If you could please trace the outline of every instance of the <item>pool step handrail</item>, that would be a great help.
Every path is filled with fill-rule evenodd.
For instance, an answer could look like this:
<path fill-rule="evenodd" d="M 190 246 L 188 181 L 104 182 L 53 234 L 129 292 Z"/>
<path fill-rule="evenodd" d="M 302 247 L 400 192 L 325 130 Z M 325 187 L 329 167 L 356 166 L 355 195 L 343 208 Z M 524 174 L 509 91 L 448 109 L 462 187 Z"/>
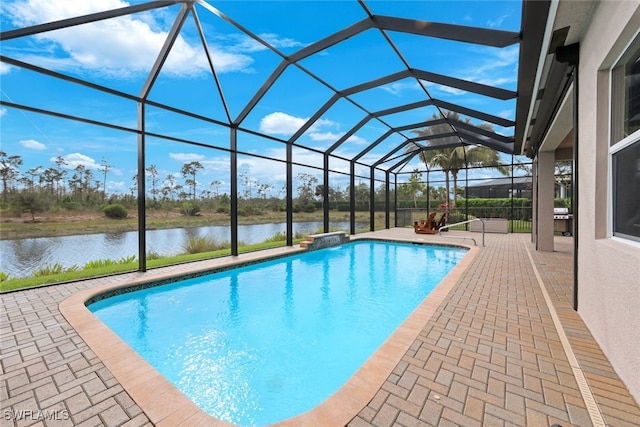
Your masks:
<path fill-rule="evenodd" d="M 476 241 L 474 238 L 461 236 L 452 236 L 448 235 L 446 236 L 442 235 L 442 230 L 451 227 L 466 224 L 473 222 L 478 221 L 482 223 L 482 247 L 485 247 L 485 222 L 479 218 L 469 220 L 460 222 L 452 224 L 448 224 L 443 226 L 438 229 L 438 233 L 440 237 L 447 238 L 461 239 L 464 240 L 469 239 L 473 241 L 475 246 L 478 246 Z"/>

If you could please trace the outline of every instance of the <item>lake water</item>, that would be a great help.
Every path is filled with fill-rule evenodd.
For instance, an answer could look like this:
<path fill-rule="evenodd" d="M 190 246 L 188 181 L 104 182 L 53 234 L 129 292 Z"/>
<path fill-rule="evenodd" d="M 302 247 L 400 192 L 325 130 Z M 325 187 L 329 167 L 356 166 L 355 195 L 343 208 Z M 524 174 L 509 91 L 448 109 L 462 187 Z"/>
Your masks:
<path fill-rule="evenodd" d="M 91 260 L 109 259 L 114 260 L 138 255 L 138 232 L 105 233 L 70 236 L 9 240 L 0 241 L 0 270 L 12 277 L 25 277 L 49 265 L 59 263 L 66 268 L 76 265 L 81 267 Z M 160 255 L 169 256 L 184 253 L 183 245 L 190 237 L 209 236 L 221 241 L 230 241 L 230 226 L 210 226 L 204 227 L 155 230 L 146 231 L 147 253 L 154 252 Z M 238 240 L 247 244 L 260 243 L 280 232 L 286 232 L 286 223 L 272 223 L 266 224 L 238 225 Z M 293 222 L 293 233 L 313 234 L 324 224 L 322 222 Z M 332 228 L 349 230 L 349 222 L 330 222 Z M 357 224 L 357 228 L 365 228 L 365 224 Z"/>

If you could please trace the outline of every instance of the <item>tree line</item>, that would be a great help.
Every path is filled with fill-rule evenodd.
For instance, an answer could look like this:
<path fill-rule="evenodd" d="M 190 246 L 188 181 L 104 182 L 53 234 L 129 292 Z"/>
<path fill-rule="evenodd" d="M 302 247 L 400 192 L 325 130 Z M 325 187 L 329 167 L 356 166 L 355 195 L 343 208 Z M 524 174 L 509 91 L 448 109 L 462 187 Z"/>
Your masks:
<path fill-rule="evenodd" d="M 97 209 L 112 204 L 121 204 L 130 209 L 137 205 L 138 175 L 133 175 L 128 193 L 107 193 L 108 173 L 114 168 L 104 157 L 97 169 L 93 170 L 82 164 L 72 167 L 61 155 L 52 160 L 53 165 L 49 167 L 39 166 L 23 170 L 23 158 L 19 155 L 12 155 L 0 150 L 0 179 L 2 187 L 1 209 L 10 209 L 17 215 L 30 212 L 34 221 L 36 213 Z M 204 209 L 221 213 L 229 213 L 231 205 L 230 194 L 221 191 L 224 182 L 217 180 L 205 183 L 198 179 L 204 167 L 199 161 L 184 163 L 179 172 L 161 173 L 153 163 L 145 169 L 145 180 L 147 208 L 172 210 L 178 208 L 186 215 L 193 215 Z M 243 215 L 261 214 L 266 211 L 281 211 L 285 209 L 286 186 L 278 188 L 251 175 L 250 169 L 246 167 L 238 174 L 238 214 Z M 314 175 L 299 172 L 294 179 L 295 198 L 293 212 L 311 212 L 322 208 L 324 187 Z M 349 201 L 350 187 L 329 186 L 329 207 L 334 208 Z M 355 187 L 356 204 L 368 207 L 370 194 L 369 185 L 360 181 Z M 376 191 L 376 199 L 384 200 L 384 186 L 380 185 Z"/>

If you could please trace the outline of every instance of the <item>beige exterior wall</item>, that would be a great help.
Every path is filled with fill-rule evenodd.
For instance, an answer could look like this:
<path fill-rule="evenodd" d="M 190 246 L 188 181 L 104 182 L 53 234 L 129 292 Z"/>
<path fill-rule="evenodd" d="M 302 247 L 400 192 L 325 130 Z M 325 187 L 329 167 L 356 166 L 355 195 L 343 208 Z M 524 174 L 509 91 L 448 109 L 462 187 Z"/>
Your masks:
<path fill-rule="evenodd" d="M 634 36 L 640 25 L 640 1 L 621 1 L 607 0 L 601 2 L 595 12 L 580 47 L 579 86 L 579 240 L 578 263 L 579 303 L 578 311 L 616 370 L 636 400 L 640 403 L 640 245 L 610 237 L 609 186 L 608 136 L 609 132 L 609 85 L 607 72 Z"/>

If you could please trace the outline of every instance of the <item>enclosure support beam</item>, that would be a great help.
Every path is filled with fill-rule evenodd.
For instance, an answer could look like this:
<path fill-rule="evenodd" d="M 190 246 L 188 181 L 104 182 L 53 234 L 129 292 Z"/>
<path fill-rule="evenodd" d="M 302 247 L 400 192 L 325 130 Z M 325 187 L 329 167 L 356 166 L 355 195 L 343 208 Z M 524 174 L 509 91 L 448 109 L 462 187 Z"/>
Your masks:
<path fill-rule="evenodd" d="M 355 162 L 351 160 L 350 165 L 350 184 L 349 193 L 350 201 L 349 199 L 350 205 L 350 235 L 356 235 L 355 218 L 355 184 Z"/>
<path fill-rule="evenodd" d="M 237 167 L 237 128 L 233 125 L 230 129 L 230 193 L 231 205 L 230 210 L 231 228 L 230 232 L 231 238 L 231 256 L 238 256 L 238 198 Z"/>
<path fill-rule="evenodd" d="M 466 196 L 468 189 L 469 184 L 468 179 L 468 164 L 467 153 L 465 147 L 463 146 L 464 159 L 465 163 L 465 221 L 469 221 L 468 203 L 468 199 Z M 465 231 L 469 230 L 469 223 L 465 224 Z M 454 200 L 455 200 L 457 196 L 455 193 L 454 196 Z M 513 184 L 512 187 L 513 189 Z"/>
<path fill-rule="evenodd" d="M 397 210 L 398 196 L 398 186 L 397 177 L 398 179 L 397 173 L 394 173 L 394 227 L 398 227 L 398 214 Z"/>
<path fill-rule="evenodd" d="M 427 209 L 427 215 L 431 214 L 430 207 L 430 193 L 431 195 L 430 186 L 430 171 L 427 164 L 425 164 L 427 171 L 426 185 L 427 187 L 427 201 L 426 205 Z"/>
<path fill-rule="evenodd" d="M 329 213 L 330 209 L 329 190 L 329 154 L 324 152 L 324 159 L 323 182 L 323 195 L 322 193 L 323 201 L 323 228 L 325 233 L 329 233 Z"/>
<path fill-rule="evenodd" d="M 184 23 L 188 16 L 189 10 L 194 6 L 191 4 L 185 3 L 180 10 L 164 43 L 149 73 L 141 91 L 140 97 L 146 100 L 162 68 L 168 57 L 172 47 L 177 39 L 179 35 Z"/>
<path fill-rule="evenodd" d="M 147 271 L 146 258 L 146 210 L 145 201 L 146 197 L 145 178 L 145 104 L 142 102 L 138 102 L 138 127 L 139 131 L 138 138 L 137 178 L 138 196 L 138 201 L 137 205 L 138 211 L 138 254 L 139 264 L 138 271 L 143 272 Z"/>
<path fill-rule="evenodd" d="M 511 218 L 509 232 L 513 233 L 514 231 L 514 224 L 515 220 L 514 211 L 514 154 L 512 154 L 511 157 L 511 202 L 511 207 L 510 220 Z M 520 219 L 522 219 L 521 216 Z"/>
<path fill-rule="evenodd" d="M 390 171 L 386 171 L 385 174 L 385 228 L 388 229 L 390 228 Z"/>
<path fill-rule="evenodd" d="M 293 176 L 292 153 L 292 144 L 286 144 L 286 233 L 287 237 L 286 244 L 288 246 L 293 246 Z"/>
<path fill-rule="evenodd" d="M 370 201 L 369 205 L 370 221 L 370 231 L 375 231 L 375 173 L 375 168 L 370 166 L 370 196 L 369 194 Z"/>

